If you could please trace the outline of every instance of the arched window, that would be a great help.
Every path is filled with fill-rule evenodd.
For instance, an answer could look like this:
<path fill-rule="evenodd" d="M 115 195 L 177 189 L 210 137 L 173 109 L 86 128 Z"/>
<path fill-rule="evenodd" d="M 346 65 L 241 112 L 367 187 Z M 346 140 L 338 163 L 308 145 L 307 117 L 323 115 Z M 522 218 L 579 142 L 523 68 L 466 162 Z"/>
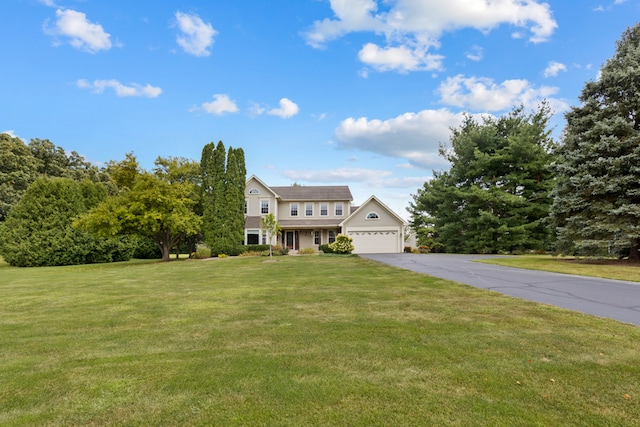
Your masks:
<path fill-rule="evenodd" d="M 259 194 L 259 190 L 255 188 L 252 188 L 249 192 L 249 194 Z"/>
<path fill-rule="evenodd" d="M 367 220 L 372 220 L 379 219 L 379 215 L 375 212 L 369 212 L 366 217 Z"/>

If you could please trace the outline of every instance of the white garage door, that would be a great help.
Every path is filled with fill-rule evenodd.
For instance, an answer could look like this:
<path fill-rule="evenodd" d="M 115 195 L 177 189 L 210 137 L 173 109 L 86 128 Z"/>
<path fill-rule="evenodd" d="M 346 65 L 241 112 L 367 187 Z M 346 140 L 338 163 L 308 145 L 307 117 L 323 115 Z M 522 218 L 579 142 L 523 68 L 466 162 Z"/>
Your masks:
<path fill-rule="evenodd" d="M 393 230 L 387 231 L 366 231 L 348 232 L 349 236 L 353 239 L 354 253 L 398 253 L 398 232 Z"/>

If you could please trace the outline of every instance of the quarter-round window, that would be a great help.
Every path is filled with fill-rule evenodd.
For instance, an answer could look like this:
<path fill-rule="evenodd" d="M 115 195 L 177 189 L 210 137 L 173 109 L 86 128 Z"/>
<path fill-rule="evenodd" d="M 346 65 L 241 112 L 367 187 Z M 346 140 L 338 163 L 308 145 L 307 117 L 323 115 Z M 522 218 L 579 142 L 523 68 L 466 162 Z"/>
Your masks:
<path fill-rule="evenodd" d="M 249 194 L 259 194 L 259 190 L 255 188 L 252 188 L 249 192 Z"/>
<path fill-rule="evenodd" d="M 371 212 L 367 214 L 366 219 L 370 219 L 368 220 L 375 219 L 379 219 L 379 215 L 375 212 Z"/>

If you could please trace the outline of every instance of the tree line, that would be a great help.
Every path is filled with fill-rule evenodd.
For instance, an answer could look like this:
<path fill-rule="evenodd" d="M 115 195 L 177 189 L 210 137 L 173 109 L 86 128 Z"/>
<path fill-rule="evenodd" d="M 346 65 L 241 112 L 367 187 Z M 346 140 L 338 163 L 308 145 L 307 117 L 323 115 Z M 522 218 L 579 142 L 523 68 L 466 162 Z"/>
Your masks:
<path fill-rule="evenodd" d="M 552 140 L 549 128 L 550 112 L 546 104 L 527 114 L 521 106 L 501 118 L 486 117 L 478 119 L 468 115 L 459 128 L 453 129 L 449 144 L 441 147 L 440 154 L 451 164 L 448 171 L 434 171 L 434 177 L 416 192 L 408 209 L 420 243 L 436 251 L 475 253 L 509 253 L 529 251 L 552 251 L 563 254 L 594 256 L 627 256 L 634 261 L 639 258 L 640 234 L 640 24 L 626 30 L 616 45 L 615 54 L 603 66 L 597 80 L 586 83 L 579 98 L 581 105 L 572 108 L 565 114 L 566 125 L 559 143 Z"/>
<path fill-rule="evenodd" d="M 122 161 L 110 161 L 102 168 L 92 165 L 76 152 L 68 153 L 48 140 L 33 139 L 29 144 L 7 134 L 0 134 L 0 255 L 11 265 L 26 266 L 65 265 L 126 260 L 132 257 L 160 257 L 165 261 L 169 259 L 172 248 L 182 246 L 192 247 L 201 240 L 210 246 L 215 254 L 234 254 L 242 246 L 244 223 L 244 188 L 247 173 L 243 149 L 230 147 L 227 152 L 222 142 L 205 144 L 200 162 L 180 157 L 158 157 L 151 171 L 142 169 L 133 153 L 128 153 Z"/>

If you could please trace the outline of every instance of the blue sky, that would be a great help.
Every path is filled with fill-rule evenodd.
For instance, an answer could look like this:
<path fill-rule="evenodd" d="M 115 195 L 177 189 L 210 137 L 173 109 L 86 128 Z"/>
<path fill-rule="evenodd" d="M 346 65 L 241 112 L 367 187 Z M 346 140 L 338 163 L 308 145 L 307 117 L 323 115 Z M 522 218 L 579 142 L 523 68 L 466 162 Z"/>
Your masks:
<path fill-rule="evenodd" d="M 553 120 L 557 137 L 564 126 L 563 112 L 575 104 L 585 82 L 597 78 L 599 68 L 612 54 L 623 31 L 640 19 L 640 0 L 310 0 L 142 1 L 119 0 L 0 0 L 0 54 L 4 59 L 0 72 L 0 130 L 28 141 L 33 138 L 47 139 L 69 151 L 74 150 L 95 164 L 121 159 L 132 150 L 144 168 L 150 169 L 158 156 L 186 157 L 199 161 L 203 145 L 211 141 L 245 149 L 249 177 L 253 173 L 269 185 L 350 185 L 356 205 L 374 194 L 404 218 L 411 197 L 436 170 L 448 168 L 437 153 L 439 144 L 448 142 L 450 127 L 458 127 L 463 113 L 502 115 L 521 103 L 530 109 L 546 98 L 556 114 Z"/>

